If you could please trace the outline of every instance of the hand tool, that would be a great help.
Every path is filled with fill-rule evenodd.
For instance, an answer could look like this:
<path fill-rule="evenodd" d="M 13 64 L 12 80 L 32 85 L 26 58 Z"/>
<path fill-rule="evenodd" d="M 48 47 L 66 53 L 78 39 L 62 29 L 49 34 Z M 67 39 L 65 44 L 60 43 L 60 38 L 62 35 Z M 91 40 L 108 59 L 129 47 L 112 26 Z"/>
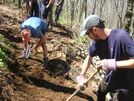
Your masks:
<path fill-rule="evenodd" d="M 89 80 L 90 80 L 98 73 L 99 69 L 97 69 L 97 71 L 90 77 L 83 83 L 84 84 L 79 86 L 79 84 L 77 90 L 65 101 L 70 101 L 73 97 L 73 96 L 79 92 L 81 87 L 84 87 L 84 90 L 87 86 L 87 84 Z"/>

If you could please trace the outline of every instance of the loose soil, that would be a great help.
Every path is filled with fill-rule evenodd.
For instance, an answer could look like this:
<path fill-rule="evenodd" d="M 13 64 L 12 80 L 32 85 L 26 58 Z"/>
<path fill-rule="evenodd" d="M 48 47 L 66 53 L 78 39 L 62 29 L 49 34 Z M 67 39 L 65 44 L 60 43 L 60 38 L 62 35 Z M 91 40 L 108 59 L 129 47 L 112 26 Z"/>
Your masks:
<path fill-rule="evenodd" d="M 1 22 L 0 27 L 0 34 L 4 36 L 6 44 L 8 44 L 10 49 L 9 56 L 12 63 L 9 64 L 8 68 L 10 72 L 8 73 L 7 69 L 3 68 L 0 68 L 0 101 L 65 101 L 74 93 L 77 88 L 77 84 L 76 83 L 75 78 L 79 73 L 81 69 L 82 63 L 85 57 L 85 54 L 82 54 L 81 49 L 80 47 L 84 47 L 85 45 L 81 43 L 79 45 L 75 45 L 74 43 L 74 39 L 73 32 L 72 32 L 62 24 L 55 25 L 52 26 L 52 30 L 48 32 L 47 43 L 49 57 L 49 61 L 50 60 L 47 68 L 42 67 L 42 63 L 43 57 L 41 48 L 38 49 L 38 53 L 37 55 L 33 55 L 32 51 L 28 59 L 24 59 L 22 56 L 22 43 L 20 31 L 20 24 L 25 20 L 24 15 L 24 13 L 20 10 L 12 8 L 8 6 L 0 5 L 0 11 L 2 20 L 0 22 Z M 97 90 L 98 85 L 100 81 L 99 77 L 95 76 L 88 84 L 85 90 L 86 91 L 81 91 L 76 94 L 70 101 L 96 101 L 96 96 L 93 92 Z M 87 76 L 87 77 L 91 76 L 95 71 L 94 67 L 90 72 Z M 39 39 L 31 39 L 31 43 L 36 44 L 38 40 Z"/>

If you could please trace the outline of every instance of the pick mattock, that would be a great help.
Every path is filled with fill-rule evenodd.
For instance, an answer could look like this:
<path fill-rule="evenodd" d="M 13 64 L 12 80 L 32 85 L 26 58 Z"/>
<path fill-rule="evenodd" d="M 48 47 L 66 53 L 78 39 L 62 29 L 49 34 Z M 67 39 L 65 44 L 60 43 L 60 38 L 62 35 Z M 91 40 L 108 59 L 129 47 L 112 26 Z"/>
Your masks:
<path fill-rule="evenodd" d="M 30 44 L 32 45 L 28 45 L 27 43 L 26 49 L 26 53 L 24 57 L 25 57 L 25 63 L 26 65 L 26 61 L 29 57 L 30 53 L 33 48 L 33 43 Z"/>
<path fill-rule="evenodd" d="M 79 86 L 78 86 L 77 90 L 65 101 L 70 101 L 73 97 L 73 96 L 79 92 L 80 91 L 80 87 L 82 87 L 86 88 L 87 86 L 86 85 L 88 82 L 90 80 L 98 73 L 99 69 L 97 69 L 97 70 L 92 76 L 87 79 L 83 85 Z"/>

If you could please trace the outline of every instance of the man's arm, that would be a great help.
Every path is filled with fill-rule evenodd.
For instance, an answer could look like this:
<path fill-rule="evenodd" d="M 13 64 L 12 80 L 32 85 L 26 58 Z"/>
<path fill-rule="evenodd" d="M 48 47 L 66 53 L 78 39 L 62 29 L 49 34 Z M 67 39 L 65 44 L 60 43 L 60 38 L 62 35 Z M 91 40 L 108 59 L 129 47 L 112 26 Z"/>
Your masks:
<path fill-rule="evenodd" d="M 32 0 L 30 0 L 29 3 L 30 10 L 31 10 L 33 5 L 32 4 Z"/>
<path fill-rule="evenodd" d="M 80 76 L 79 74 L 76 78 L 76 82 L 77 80 L 78 85 L 83 85 L 84 84 L 86 79 L 85 75 L 91 63 L 92 60 L 92 56 L 91 58 L 88 54 L 83 64 L 82 70 L 80 74 Z M 81 86 L 80 89 L 81 91 L 83 88 L 83 86 Z"/>
<path fill-rule="evenodd" d="M 49 2 L 46 8 L 50 7 L 51 4 L 52 6 L 53 0 L 49 0 Z"/>
<path fill-rule="evenodd" d="M 64 0 L 59 0 L 61 1 L 57 3 L 56 6 L 59 6 L 63 1 Z"/>
<path fill-rule="evenodd" d="M 104 69 L 109 70 L 117 71 L 115 70 L 118 68 L 134 68 L 134 59 L 123 60 L 121 61 L 117 61 L 114 59 L 105 59 L 97 62 L 97 66 L 95 67 L 99 68 L 103 68 L 104 66 Z"/>
<path fill-rule="evenodd" d="M 128 59 L 130 60 L 117 61 L 116 62 L 117 68 L 134 68 L 134 59 Z"/>
<path fill-rule="evenodd" d="M 79 74 L 86 74 L 87 71 L 92 61 L 92 56 L 91 58 L 88 54 L 86 58 L 87 59 L 85 59 L 83 64 L 81 73 Z"/>

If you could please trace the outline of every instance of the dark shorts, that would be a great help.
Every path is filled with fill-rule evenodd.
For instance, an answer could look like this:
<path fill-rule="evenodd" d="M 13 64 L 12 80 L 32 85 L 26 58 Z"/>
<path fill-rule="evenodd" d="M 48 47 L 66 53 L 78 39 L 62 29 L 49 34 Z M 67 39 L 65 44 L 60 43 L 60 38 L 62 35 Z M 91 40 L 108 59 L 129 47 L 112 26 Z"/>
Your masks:
<path fill-rule="evenodd" d="M 32 17 L 33 16 L 39 17 L 39 6 L 37 0 L 33 1 L 35 2 L 32 2 L 32 7 L 30 16 Z"/>
<path fill-rule="evenodd" d="M 43 14 L 43 18 L 47 19 L 48 13 L 51 9 L 51 7 L 46 8 L 47 5 L 45 5 L 45 8 Z"/>

